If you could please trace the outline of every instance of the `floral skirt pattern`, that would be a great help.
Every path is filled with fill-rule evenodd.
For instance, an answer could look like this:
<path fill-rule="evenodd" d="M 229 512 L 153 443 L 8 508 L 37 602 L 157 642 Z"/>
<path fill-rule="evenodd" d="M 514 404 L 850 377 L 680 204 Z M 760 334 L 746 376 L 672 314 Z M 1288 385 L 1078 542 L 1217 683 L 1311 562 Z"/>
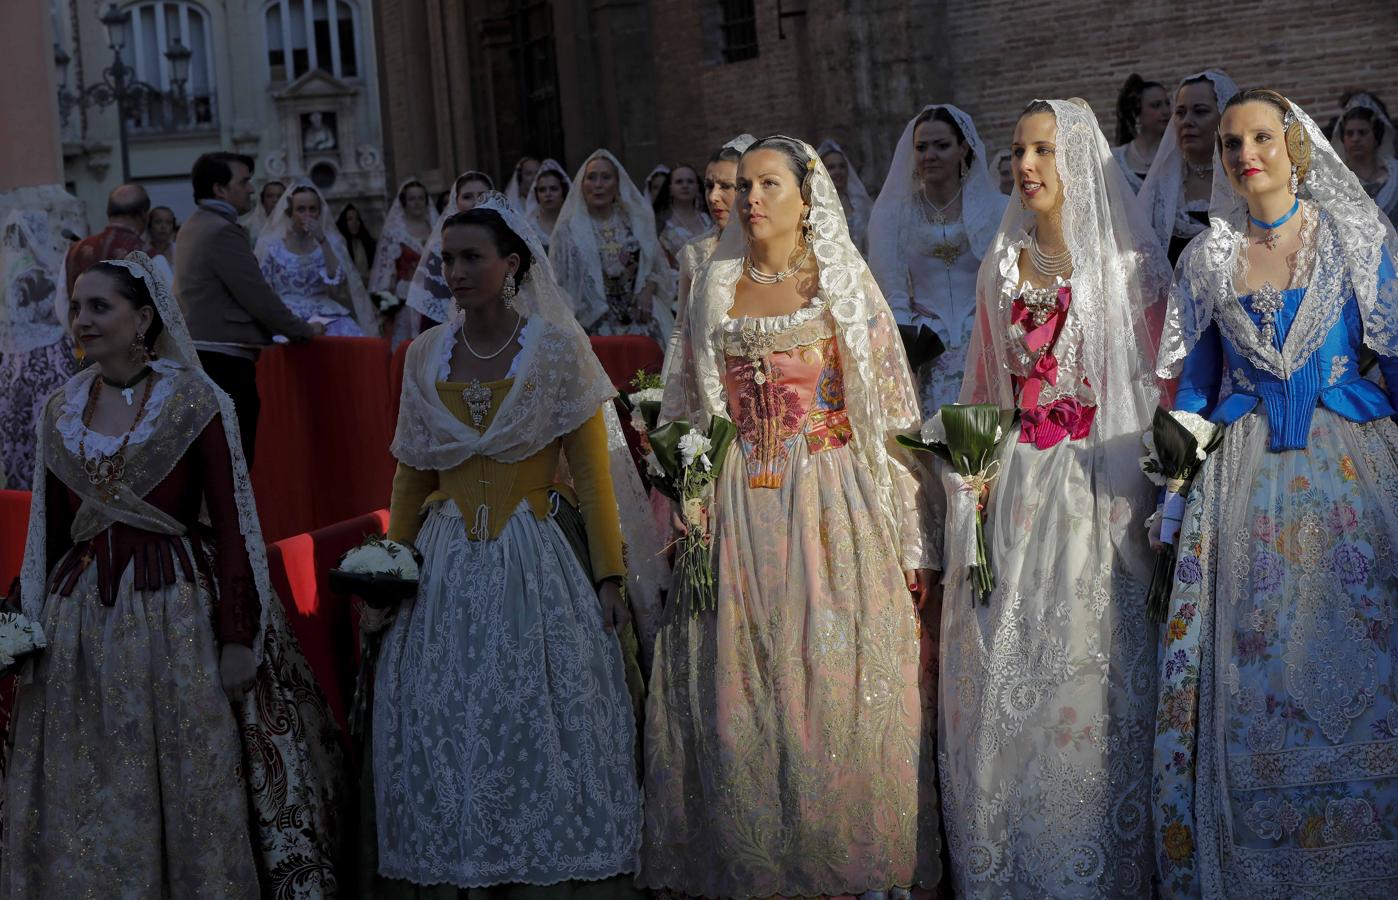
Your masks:
<path fill-rule="evenodd" d="M 29 490 L 32 484 L 36 439 L 36 426 L 43 404 L 52 392 L 64 384 L 76 369 L 71 343 L 66 339 L 30 352 L 0 355 L 0 383 L 5 386 L 0 392 L 0 488 L 15 490 Z"/>
<path fill-rule="evenodd" d="M 570 880 L 595 881 L 634 871 L 641 838 L 641 796 L 635 765 L 635 724 L 618 637 L 604 631 L 598 596 L 556 522 L 538 520 L 523 501 L 496 539 L 468 541 L 467 526 L 454 504 L 444 501 L 429 511 L 417 541 L 425 557 L 418 596 L 400 606 L 382 641 L 374 686 L 373 761 L 380 875 L 421 885 L 450 884 L 469 889 L 512 883 L 551 885 Z"/>
<path fill-rule="evenodd" d="M 1398 894 L 1398 643 L 1393 628 L 1398 601 L 1398 429 L 1388 419 L 1356 425 L 1322 408 L 1316 410 L 1307 450 L 1267 452 L 1268 426 L 1256 413 L 1235 423 L 1194 482 L 1180 536 L 1179 559 L 1162 655 L 1154 787 L 1157 868 L 1169 896 L 1326 897 L 1392 897 Z"/>
<path fill-rule="evenodd" d="M 946 586 L 942 609 L 939 771 L 955 892 L 964 897 L 1136 898 L 1149 895 L 1151 880 L 1149 805 L 1151 728 L 1155 694 L 1155 640 L 1144 613 L 1150 562 L 1142 521 L 1150 487 L 1141 477 L 1139 493 L 1130 498 L 1105 496 L 1093 475 L 1094 447 L 1066 440 L 1045 451 L 1010 437 L 1006 439 L 987 511 L 986 538 L 997 585 L 984 606 L 973 599 L 969 582 Z"/>
<path fill-rule="evenodd" d="M 0 868 L 0 898 L 133 897 L 145 898 L 328 897 L 337 895 L 335 871 L 342 782 L 342 748 L 334 721 L 279 608 L 271 610 L 257 681 L 237 706 L 230 703 L 220 681 L 218 648 L 210 625 L 213 602 L 208 584 L 183 582 L 152 592 L 135 592 L 131 568 L 122 577 L 114 607 L 103 606 L 97 594 L 97 566 L 90 565 L 69 597 L 49 596 L 40 619 L 50 644 L 35 660 L 18 693 L 5 789 L 5 852 Z"/>
<path fill-rule="evenodd" d="M 657 638 L 646 717 L 646 838 L 639 884 L 695 896 L 727 897 L 835 895 L 939 883 L 941 873 L 931 726 L 920 695 L 918 618 L 902 577 L 895 540 L 879 522 L 876 487 L 846 446 L 810 454 L 804 441 L 796 441 L 780 488 L 751 488 L 736 444 L 716 484 L 717 612 L 692 616 L 676 607 Z"/>

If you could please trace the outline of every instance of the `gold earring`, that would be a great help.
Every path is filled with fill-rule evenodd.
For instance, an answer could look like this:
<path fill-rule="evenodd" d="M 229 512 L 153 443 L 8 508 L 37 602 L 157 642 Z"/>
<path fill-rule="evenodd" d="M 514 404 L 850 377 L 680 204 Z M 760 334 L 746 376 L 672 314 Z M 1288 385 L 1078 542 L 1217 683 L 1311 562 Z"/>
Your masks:
<path fill-rule="evenodd" d="M 143 331 L 137 331 L 136 336 L 129 348 L 129 357 L 134 364 L 143 366 L 149 363 L 151 356 L 145 344 Z"/>

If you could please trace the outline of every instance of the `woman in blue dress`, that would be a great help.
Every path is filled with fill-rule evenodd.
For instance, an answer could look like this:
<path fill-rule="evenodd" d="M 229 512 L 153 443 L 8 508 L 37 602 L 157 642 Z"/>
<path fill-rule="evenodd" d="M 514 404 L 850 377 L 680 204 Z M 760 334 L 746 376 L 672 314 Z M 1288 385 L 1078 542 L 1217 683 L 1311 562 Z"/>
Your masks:
<path fill-rule="evenodd" d="M 1224 440 L 1205 462 L 1189 496 L 1163 647 L 1154 778 L 1157 863 L 1163 895 L 1212 897 L 1395 896 L 1398 888 L 1398 644 L 1392 628 L 1398 604 L 1398 429 L 1391 420 L 1398 400 L 1398 283 L 1393 230 L 1306 113 L 1273 91 L 1251 90 L 1230 100 L 1220 121 L 1210 227 L 1190 244 L 1179 263 L 1159 359 L 1162 377 L 1181 376 L 1175 409 L 1198 413 L 1227 428 Z M 1375 350 L 1386 389 L 1360 375 L 1361 345 Z"/>

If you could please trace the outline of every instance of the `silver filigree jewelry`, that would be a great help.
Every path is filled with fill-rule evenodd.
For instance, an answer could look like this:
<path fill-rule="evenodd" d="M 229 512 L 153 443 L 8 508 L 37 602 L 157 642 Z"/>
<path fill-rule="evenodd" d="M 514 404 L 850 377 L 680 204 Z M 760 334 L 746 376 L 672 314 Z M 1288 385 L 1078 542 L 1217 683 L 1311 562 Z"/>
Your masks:
<path fill-rule="evenodd" d="M 461 392 L 462 399 L 467 404 L 468 412 L 474 425 L 479 428 L 490 409 L 492 394 L 489 388 L 485 387 L 479 380 L 473 379 Z"/>
<path fill-rule="evenodd" d="M 513 343 L 523 321 L 522 317 L 517 316 L 513 331 L 505 343 L 498 349 L 492 353 L 484 355 L 474 350 L 467 339 L 464 329 L 464 321 L 460 329 L 460 335 L 463 344 L 471 355 L 480 360 L 489 360 L 499 356 L 507 348 Z"/>
<path fill-rule="evenodd" d="M 1060 277 L 1070 272 L 1074 266 L 1070 249 L 1065 248 L 1061 253 L 1051 254 L 1046 253 L 1040 248 L 1036 232 L 1031 238 L 1029 250 L 1031 264 L 1041 274 L 1050 278 Z"/>
<path fill-rule="evenodd" d="M 1289 190 L 1293 195 L 1297 193 L 1299 188 L 1298 172 L 1298 168 L 1294 163 L 1291 167 L 1289 183 Z"/>
<path fill-rule="evenodd" d="M 1058 286 L 1039 288 L 1025 285 L 1021 293 L 1021 298 L 1029 313 L 1035 328 L 1042 327 L 1058 305 Z"/>
<path fill-rule="evenodd" d="M 1189 177 L 1202 181 L 1211 179 L 1212 174 L 1212 163 L 1208 163 L 1200 166 L 1196 166 L 1186 162 L 1186 168 Z"/>
<path fill-rule="evenodd" d="M 1250 300 L 1251 309 L 1259 316 L 1261 324 L 1261 333 L 1264 340 L 1269 346 L 1274 345 L 1276 334 L 1275 320 L 1277 312 L 1283 308 L 1284 300 L 1282 293 L 1269 282 L 1265 282 L 1262 286 L 1255 291 Z"/>
<path fill-rule="evenodd" d="M 739 339 L 746 357 L 753 368 L 753 382 L 761 387 L 768 380 L 763 368 L 764 358 L 773 351 L 776 343 L 776 334 L 761 331 L 752 323 L 745 323 L 739 333 Z"/>
<path fill-rule="evenodd" d="M 750 257 L 745 257 L 744 265 L 748 275 L 753 282 L 766 285 L 778 284 L 797 273 L 806 265 L 811 253 L 809 244 L 804 247 L 800 258 L 790 267 L 779 272 L 770 274 L 762 272 L 756 268 Z"/>
<path fill-rule="evenodd" d="M 517 288 L 515 279 L 513 273 L 507 273 L 502 284 L 501 295 L 502 302 L 507 309 L 513 311 L 514 307 L 513 301 L 517 294 Z"/>

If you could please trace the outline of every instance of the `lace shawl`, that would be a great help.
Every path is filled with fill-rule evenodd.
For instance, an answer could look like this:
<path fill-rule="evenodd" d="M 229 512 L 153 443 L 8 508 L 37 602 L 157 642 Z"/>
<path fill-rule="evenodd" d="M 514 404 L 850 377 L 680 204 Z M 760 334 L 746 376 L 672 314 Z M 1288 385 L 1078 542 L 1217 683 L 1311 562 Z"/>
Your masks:
<path fill-rule="evenodd" d="M 382 227 L 368 282 L 368 290 L 372 292 L 395 290 L 396 264 L 401 254 L 401 248 L 404 244 L 420 253 L 424 252 L 424 245 L 408 230 L 401 197 L 408 184 L 420 181 L 415 177 L 409 177 L 400 183 Z M 435 229 L 437 218 L 429 201 L 428 208 L 428 222 Z"/>
<path fill-rule="evenodd" d="M 1161 377 L 1174 377 L 1210 323 L 1217 320 L 1228 338 L 1260 368 L 1284 380 L 1305 362 L 1325 338 L 1348 288 L 1353 290 L 1361 314 L 1365 343 L 1381 355 L 1398 356 L 1398 293 L 1392 280 L 1380 285 L 1379 270 L 1385 251 L 1398 261 L 1398 235 L 1356 177 L 1340 159 L 1313 120 L 1294 103 L 1291 110 L 1305 129 L 1311 148 L 1311 166 L 1299 189 L 1304 204 L 1317 210 L 1317 260 L 1311 286 L 1281 352 L 1259 341 L 1238 300 L 1238 281 L 1245 281 L 1248 206 L 1228 181 L 1216 157 L 1209 228 L 1189 244 L 1179 262 L 1161 339 L 1158 371 Z"/>

